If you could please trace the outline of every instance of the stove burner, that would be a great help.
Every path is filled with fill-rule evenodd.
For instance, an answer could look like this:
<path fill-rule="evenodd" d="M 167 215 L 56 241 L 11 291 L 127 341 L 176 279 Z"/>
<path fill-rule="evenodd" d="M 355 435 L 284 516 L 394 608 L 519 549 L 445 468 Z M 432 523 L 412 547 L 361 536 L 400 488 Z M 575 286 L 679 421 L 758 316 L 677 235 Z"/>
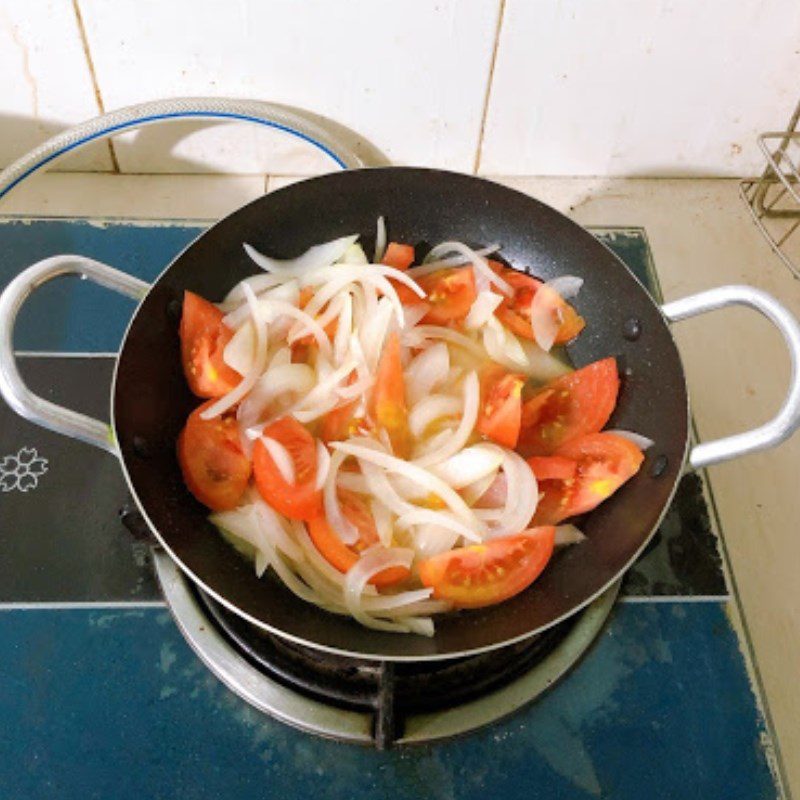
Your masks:
<path fill-rule="evenodd" d="M 167 604 L 188 643 L 207 666 L 229 688 L 254 707 L 286 723 L 318 735 L 383 748 L 452 738 L 501 719 L 535 699 L 571 668 L 598 635 L 616 599 L 620 584 L 615 584 L 571 620 L 521 643 L 473 656 L 438 661 L 384 662 L 340 656 L 292 643 L 249 624 L 195 588 L 165 552 L 153 549 L 153 563 Z"/>
<path fill-rule="evenodd" d="M 373 716 L 373 734 L 375 745 L 380 749 L 386 749 L 402 736 L 405 716 L 412 714 L 430 713 L 472 701 L 508 684 L 544 660 L 571 631 L 580 617 L 576 616 L 526 641 L 476 655 L 439 661 L 407 662 L 372 661 L 333 654 L 296 644 L 256 628 L 200 591 L 199 596 L 212 618 L 234 646 L 255 666 L 286 686 L 313 698 L 346 709 L 370 712 Z"/>

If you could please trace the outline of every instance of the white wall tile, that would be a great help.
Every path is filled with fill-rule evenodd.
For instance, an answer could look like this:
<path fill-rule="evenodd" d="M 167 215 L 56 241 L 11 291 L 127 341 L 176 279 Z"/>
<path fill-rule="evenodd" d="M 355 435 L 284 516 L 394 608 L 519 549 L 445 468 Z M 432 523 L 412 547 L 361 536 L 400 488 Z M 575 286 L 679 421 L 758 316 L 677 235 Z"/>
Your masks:
<path fill-rule="evenodd" d="M 663 175 L 717 174 L 734 175 L 758 173 L 764 163 L 754 139 L 761 131 L 784 127 L 800 94 L 800 4 L 795 0 L 638 0 L 606 0 L 597 4 L 574 0 L 507 0 L 492 87 L 479 171 L 504 174 Z"/>
<path fill-rule="evenodd" d="M 98 82 L 108 109 L 159 97 L 198 95 L 249 97 L 299 106 L 331 118 L 357 131 L 386 153 L 392 161 L 471 170 L 474 164 L 500 0 L 354 0 L 346 3 L 321 0 L 242 0 L 236 3 L 207 0 L 163 3 L 156 0 L 80 0 Z M 148 130 L 119 144 L 118 155 L 123 171 L 194 171 L 219 169 L 252 172 L 309 174 L 331 166 L 295 144 L 276 149 L 275 136 L 241 126 L 217 126 L 180 141 L 173 130 Z"/>
<path fill-rule="evenodd" d="M 7 165 L 65 127 L 98 115 L 98 109 L 72 3 L 65 0 L 0 0 L 0 141 L 0 166 Z M 101 142 L 60 163 L 63 168 L 104 170 L 112 168 L 107 146 Z"/>

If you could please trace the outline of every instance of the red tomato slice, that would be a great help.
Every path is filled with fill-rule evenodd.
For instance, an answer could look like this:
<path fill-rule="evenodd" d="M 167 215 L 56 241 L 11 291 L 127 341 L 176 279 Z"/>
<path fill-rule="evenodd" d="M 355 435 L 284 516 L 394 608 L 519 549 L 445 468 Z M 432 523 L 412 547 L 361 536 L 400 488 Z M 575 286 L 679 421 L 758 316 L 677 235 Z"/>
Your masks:
<path fill-rule="evenodd" d="M 430 307 L 422 321 L 430 324 L 447 325 L 463 321 L 477 296 L 473 270 L 471 266 L 456 268 L 447 268 L 418 278 L 417 282 L 427 295 L 424 301 Z M 416 302 L 422 302 L 419 297 Z"/>
<path fill-rule="evenodd" d="M 183 309 L 180 325 L 181 352 L 184 371 L 190 389 L 195 395 L 205 398 L 216 398 L 228 393 L 241 381 L 241 376 L 224 362 L 223 357 L 224 348 L 233 336 L 233 332 L 223 324 L 223 313 L 215 306 L 196 294 L 186 291 L 184 295 Z"/>
<path fill-rule="evenodd" d="M 403 369 L 401 359 L 401 347 L 398 332 L 392 332 L 386 340 L 377 371 L 375 383 L 370 400 L 370 410 L 377 425 L 388 433 L 395 454 L 401 457 L 407 455 L 410 445 Z"/>
<path fill-rule="evenodd" d="M 353 492 L 340 489 L 338 495 L 343 514 L 358 530 L 360 535 L 359 540 L 352 546 L 345 545 L 331 527 L 323 513 L 306 522 L 310 537 L 322 556 L 340 572 L 345 573 L 358 561 L 361 552 L 378 541 L 374 520 L 365 499 Z M 377 587 L 386 587 L 402 581 L 409 577 L 410 571 L 403 567 L 392 567 L 378 573 L 368 582 Z"/>
<path fill-rule="evenodd" d="M 526 460 L 538 481 L 551 480 L 566 480 L 574 477 L 577 470 L 577 462 L 571 459 L 560 456 L 535 456 Z"/>
<path fill-rule="evenodd" d="M 320 436 L 324 442 L 337 441 L 345 439 L 352 435 L 358 423 L 353 419 L 358 402 L 358 398 L 327 413 L 323 419 Z M 347 385 L 351 385 L 358 378 L 354 371 L 347 380 Z"/>
<path fill-rule="evenodd" d="M 212 399 L 197 408 L 190 416 L 177 441 L 177 455 L 186 486 L 198 501 L 214 511 L 230 510 L 238 505 L 250 479 L 251 463 L 241 450 L 235 415 L 229 415 L 203 421 L 199 414 L 212 404 Z"/>
<path fill-rule="evenodd" d="M 479 433 L 497 443 L 512 449 L 516 447 L 521 427 L 522 402 L 521 397 L 525 379 L 523 375 L 508 373 L 500 367 L 492 367 L 484 372 L 481 393 L 482 401 L 477 423 L 477 429 Z"/>
<path fill-rule="evenodd" d="M 387 246 L 383 257 L 380 263 L 403 271 L 407 270 L 413 263 L 415 259 L 415 251 L 412 245 L 390 242 Z"/>
<path fill-rule="evenodd" d="M 415 259 L 414 246 L 394 242 L 390 242 L 380 263 L 400 270 L 405 271 L 412 265 Z M 401 302 L 405 305 L 412 305 L 421 302 L 420 298 L 406 285 L 390 278 L 391 283 L 398 295 Z"/>
<path fill-rule="evenodd" d="M 471 545 L 434 556 L 419 563 L 419 576 L 424 585 L 433 588 L 433 597 L 451 602 L 458 608 L 474 608 L 496 604 L 517 594 L 529 586 L 540 575 L 553 553 L 555 528 L 550 526 L 529 529 L 520 534 L 488 540 L 484 543 Z"/>
<path fill-rule="evenodd" d="M 578 463 L 575 476 L 564 480 L 543 480 L 538 486 L 543 495 L 532 521 L 539 525 L 556 524 L 569 517 L 590 511 L 610 496 L 639 470 L 644 457 L 641 451 L 629 440 L 611 433 L 593 433 L 574 440 L 562 446 L 556 456 Z"/>
<path fill-rule="evenodd" d="M 514 333 L 530 340 L 534 340 L 531 318 L 531 307 L 534 296 L 542 282 L 528 275 L 505 267 L 497 261 L 489 261 L 490 266 L 508 282 L 514 290 L 513 296 L 505 298 L 495 312 L 497 317 Z M 561 321 L 554 344 L 561 344 L 569 341 L 579 334 L 585 326 L 585 322 L 571 305 L 553 293 L 554 305 L 553 312 L 558 314 Z"/>
<path fill-rule="evenodd" d="M 295 473 L 295 484 L 288 484 L 261 440 L 257 440 L 253 452 L 253 465 L 256 485 L 264 500 L 278 512 L 292 519 L 308 520 L 320 513 L 322 502 L 321 492 L 315 488 L 317 469 L 316 443 L 310 433 L 292 417 L 288 416 L 273 423 L 263 430 L 263 435 L 275 440 L 285 447 L 292 459 Z"/>
<path fill-rule="evenodd" d="M 522 429 L 519 441 L 520 449 L 525 455 L 550 455 L 566 442 L 584 435 L 600 431 L 607 422 L 616 404 L 619 386 L 619 378 L 614 357 L 599 361 L 552 381 L 523 405 L 522 416 Z"/>

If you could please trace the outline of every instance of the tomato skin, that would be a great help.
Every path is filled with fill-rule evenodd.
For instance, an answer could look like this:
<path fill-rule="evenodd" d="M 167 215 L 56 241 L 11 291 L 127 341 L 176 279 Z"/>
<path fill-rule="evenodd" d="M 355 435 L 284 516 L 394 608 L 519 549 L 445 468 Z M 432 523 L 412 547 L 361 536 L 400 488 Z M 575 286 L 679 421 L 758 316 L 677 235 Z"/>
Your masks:
<path fill-rule="evenodd" d="M 177 445 L 177 455 L 186 486 L 199 502 L 216 512 L 234 509 L 239 503 L 247 487 L 251 473 L 251 463 L 241 450 L 237 424 L 234 416 L 224 416 L 204 421 L 199 415 L 215 401 L 210 400 L 192 412 L 178 438 Z"/>
<path fill-rule="evenodd" d="M 383 265 L 390 266 L 403 271 L 407 270 L 413 263 L 415 259 L 415 251 L 412 245 L 405 244 L 394 242 L 389 242 L 387 246 L 381 262 Z"/>
<path fill-rule="evenodd" d="M 256 441 L 253 451 L 253 465 L 256 487 L 265 501 L 278 512 L 291 519 L 307 520 L 317 515 L 322 508 L 322 492 L 315 487 L 317 469 L 316 442 L 309 432 L 291 416 L 276 421 L 264 429 L 263 435 L 275 439 L 287 449 L 293 461 L 295 470 L 295 484 L 290 484 L 285 481 L 274 461 L 261 440 Z"/>
<path fill-rule="evenodd" d="M 519 441 L 519 447 L 524 456 L 553 454 L 564 444 L 583 435 L 599 432 L 607 422 L 616 405 L 619 388 L 619 379 L 615 358 L 608 357 L 552 381 L 524 404 L 522 411 L 522 428 Z"/>
<path fill-rule="evenodd" d="M 405 397 L 405 385 L 403 368 L 401 360 L 401 348 L 399 335 L 396 331 L 391 333 L 385 342 L 377 370 L 375 382 L 370 399 L 370 411 L 377 425 L 385 430 L 389 436 L 395 454 L 401 457 L 407 456 L 410 446 L 410 435 L 407 423 L 407 409 Z"/>
<path fill-rule="evenodd" d="M 526 460 L 538 481 L 553 480 L 566 480 L 574 477 L 576 473 L 578 465 L 577 461 L 561 456 L 535 456 Z"/>
<path fill-rule="evenodd" d="M 383 264 L 405 272 L 413 263 L 415 259 L 415 251 L 412 245 L 390 242 L 387 247 L 381 262 Z M 390 282 L 397 293 L 402 305 L 412 305 L 422 302 L 417 294 L 404 284 L 391 278 Z"/>
<path fill-rule="evenodd" d="M 233 336 L 233 331 L 223 324 L 223 313 L 215 306 L 193 292 L 185 290 L 179 331 L 183 368 L 190 389 L 196 396 L 204 398 L 216 398 L 228 393 L 242 380 L 241 376 L 224 362 L 223 357 L 224 348 Z"/>
<path fill-rule="evenodd" d="M 499 262 L 489 260 L 490 267 L 515 289 L 513 296 L 504 298 L 494 314 L 515 334 L 530 340 L 534 340 L 531 318 L 531 306 L 534 296 L 542 285 L 541 281 L 517 270 L 507 268 Z M 561 322 L 554 343 L 564 344 L 577 336 L 585 326 L 585 322 L 570 304 L 554 294 L 554 312 L 560 315 Z"/>
<path fill-rule="evenodd" d="M 352 547 L 344 544 L 329 524 L 324 514 L 319 514 L 306 523 L 310 538 L 319 552 L 335 569 L 344 574 L 358 561 L 361 552 L 378 541 L 377 531 L 366 501 L 355 493 L 340 489 L 338 495 L 343 515 L 359 530 L 360 538 Z M 406 579 L 411 575 L 409 570 L 400 566 L 389 568 L 378 573 L 371 578 L 369 583 L 377 587 L 388 587 Z"/>
<path fill-rule="evenodd" d="M 539 576 L 551 557 L 554 545 L 555 528 L 550 525 L 530 529 L 519 534 L 489 540 L 481 544 L 471 545 L 434 556 L 419 563 L 419 576 L 424 585 L 433 588 L 433 597 L 448 601 L 458 608 L 477 608 L 499 603 L 523 591 Z"/>
<path fill-rule="evenodd" d="M 438 325 L 450 325 L 462 322 L 468 313 L 477 296 L 474 274 L 472 266 L 448 268 L 418 278 L 417 282 L 427 295 L 424 301 L 429 307 L 423 319 L 426 323 Z M 418 297 L 417 302 L 423 302 Z"/>
<path fill-rule="evenodd" d="M 476 427 L 479 433 L 495 442 L 511 449 L 516 448 L 521 426 L 522 404 L 521 396 L 525 379 L 523 375 L 505 372 L 502 368 L 492 368 L 486 370 L 482 377 L 481 405 Z"/>
<path fill-rule="evenodd" d="M 541 480 L 538 490 L 543 494 L 533 520 L 534 524 L 557 524 L 565 519 L 593 510 L 637 473 L 644 459 L 642 452 L 629 440 L 611 433 L 593 433 L 571 441 L 558 449 L 557 456 L 578 463 L 574 477 L 558 480 Z"/>

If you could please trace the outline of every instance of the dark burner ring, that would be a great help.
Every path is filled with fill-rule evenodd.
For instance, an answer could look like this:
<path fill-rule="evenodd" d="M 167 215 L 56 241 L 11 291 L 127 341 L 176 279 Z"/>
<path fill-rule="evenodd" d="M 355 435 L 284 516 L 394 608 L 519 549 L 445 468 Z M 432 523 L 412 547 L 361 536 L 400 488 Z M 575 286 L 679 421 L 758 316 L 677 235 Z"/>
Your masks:
<path fill-rule="evenodd" d="M 546 658 L 570 632 L 580 615 L 575 615 L 565 622 L 525 641 L 477 655 L 438 661 L 404 662 L 387 662 L 345 657 L 296 644 L 254 627 L 200 592 L 200 599 L 223 634 L 250 663 L 284 685 L 302 694 L 344 709 L 374 713 L 376 745 L 386 748 L 401 735 L 404 716 L 441 710 L 474 700 L 508 684 Z"/>

